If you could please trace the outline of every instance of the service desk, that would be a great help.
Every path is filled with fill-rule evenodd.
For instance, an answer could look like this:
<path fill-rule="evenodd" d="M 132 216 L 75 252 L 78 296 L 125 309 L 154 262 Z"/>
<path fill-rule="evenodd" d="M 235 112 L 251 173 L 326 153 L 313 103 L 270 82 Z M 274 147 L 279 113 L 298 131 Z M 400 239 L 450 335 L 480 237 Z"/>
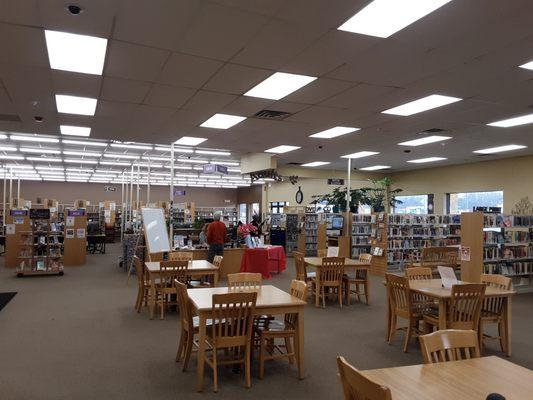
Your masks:
<path fill-rule="evenodd" d="M 224 279 L 228 274 L 234 273 L 238 273 L 240 269 L 242 257 L 245 249 L 243 248 L 225 248 L 223 254 L 223 260 L 222 265 L 220 269 L 219 276 Z M 189 252 L 193 252 L 193 260 L 207 260 L 208 250 L 206 249 L 193 249 L 191 250 L 178 250 L 180 251 Z"/>

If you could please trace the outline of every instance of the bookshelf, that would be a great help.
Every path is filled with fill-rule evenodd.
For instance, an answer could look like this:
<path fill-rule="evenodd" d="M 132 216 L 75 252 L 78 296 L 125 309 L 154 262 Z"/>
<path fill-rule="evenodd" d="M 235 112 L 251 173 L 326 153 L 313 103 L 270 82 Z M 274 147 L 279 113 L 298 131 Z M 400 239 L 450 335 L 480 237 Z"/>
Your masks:
<path fill-rule="evenodd" d="M 300 218 L 299 214 L 286 214 L 286 251 L 287 255 L 289 255 L 298 248 L 298 242 L 299 224 Z"/>
<path fill-rule="evenodd" d="M 236 224 L 238 221 L 238 212 L 236 207 L 196 207 L 196 216 L 205 220 L 212 220 L 215 212 L 220 210 L 222 213 L 222 221 Z"/>
<path fill-rule="evenodd" d="M 85 264 L 86 258 L 86 252 L 87 242 L 86 238 L 87 220 L 86 209 L 72 209 L 70 210 L 66 210 L 65 222 L 64 251 L 64 266 L 76 266 Z"/>
<path fill-rule="evenodd" d="M 20 258 L 22 238 L 22 232 L 27 232 L 31 230 L 29 215 L 29 209 L 10 209 L 12 210 L 7 210 L 5 232 L 6 236 L 5 243 L 5 266 L 8 268 L 15 268 L 20 266 Z"/>
<path fill-rule="evenodd" d="M 371 223 L 370 242 L 371 244 L 370 253 L 372 257 L 370 269 L 370 273 L 374 275 L 383 276 L 389 271 L 387 248 L 388 242 L 387 231 L 388 233 L 387 224 L 387 214 L 384 213 L 372 214 Z"/>
<path fill-rule="evenodd" d="M 326 229 L 326 225 L 324 222 L 321 214 L 313 213 L 306 213 L 303 219 L 303 229 L 301 234 L 300 232 L 299 243 L 299 248 L 302 252 L 304 248 L 306 256 L 316 256 L 319 249 L 326 249 L 327 244 Z"/>
<path fill-rule="evenodd" d="M 351 214 L 351 258 L 358 258 L 360 254 L 370 253 L 371 245 L 371 239 L 372 225 L 376 223 L 376 215 Z"/>

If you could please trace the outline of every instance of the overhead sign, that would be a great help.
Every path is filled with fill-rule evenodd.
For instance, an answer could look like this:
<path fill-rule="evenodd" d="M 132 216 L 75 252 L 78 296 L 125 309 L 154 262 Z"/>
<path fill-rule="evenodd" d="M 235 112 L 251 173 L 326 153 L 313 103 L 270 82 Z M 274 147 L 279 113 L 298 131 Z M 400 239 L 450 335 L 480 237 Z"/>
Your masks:
<path fill-rule="evenodd" d="M 105 186 L 104 189 L 105 192 L 114 192 L 118 189 L 116 187 L 112 186 Z"/>
<path fill-rule="evenodd" d="M 344 185 L 344 179 L 336 178 L 329 178 L 327 181 L 328 185 Z"/>
<path fill-rule="evenodd" d="M 203 173 L 206 174 L 212 174 L 217 173 L 224 174 L 228 174 L 228 170 L 227 166 L 220 165 L 216 164 L 204 164 L 203 167 Z"/>
<path fill-rule="evenodd" d="M 81 209 L 77 209 L 79 210 L 68 210 L 68 214 L 67 215 L 71 217 L 78 217 L 85 216 L 85 210 Z"/>
<path fill-rule="evenodd" d="M 50 209 L 46 208 L 47 209 L 32 209 L 34 208 L 30 209 L 30 219 L 50 219 Z"/>
<path fill-rule="evenodd" d="M 186 195 L 186 191 L 184 190 L 180 190 L 176 188 L 174 188 L 174 196 L 184 196 Z"/>

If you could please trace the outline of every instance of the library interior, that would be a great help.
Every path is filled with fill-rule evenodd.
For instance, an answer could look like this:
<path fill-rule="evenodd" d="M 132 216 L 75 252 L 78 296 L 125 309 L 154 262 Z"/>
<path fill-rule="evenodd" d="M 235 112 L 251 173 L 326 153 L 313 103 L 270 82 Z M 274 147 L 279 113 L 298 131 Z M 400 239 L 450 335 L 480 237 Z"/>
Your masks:
<path fill-rule="evenodd" d="M 0 0 L 0 400 L 208 399 L 483 400 L 533 400 L 533 62 L 533 2 L 526 0 Z"/>

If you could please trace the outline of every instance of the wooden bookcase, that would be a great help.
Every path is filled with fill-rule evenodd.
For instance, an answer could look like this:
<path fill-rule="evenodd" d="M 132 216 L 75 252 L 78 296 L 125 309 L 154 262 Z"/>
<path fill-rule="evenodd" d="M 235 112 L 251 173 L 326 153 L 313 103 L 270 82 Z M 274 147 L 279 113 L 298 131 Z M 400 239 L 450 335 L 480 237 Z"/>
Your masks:
<path fill-rule="evenodd" d="M 370 238 L 371 247 L 370 252 L 372 256 L 370 271 L 371 274 L 383 277 L 388 270 L 388 256 L 387 252 L 388 238 L 387 215 L 386 213 L 377 213 L 372 220 Z"/>
<path fill-rule="evenodd" d="M 84 265 L 86 261 L 86 252 L 87 242 L 86 238 L 87 232 L 87 215 L 85 209 L 69 209 L 71 210 L 66 210 L 65 221 L 64 255 L 63 261 L 65 266 L 75 266 Z"/>
<path fill-rule="evenodd" d="M 304 217 L 304 223 L 298 238 L 298 249 L 307 256 L 316 256 L 318 249 L 327 249 L 326 223 L 318 213 L 307 213 Z"/>
<path fill-rule="evenodd" d="M 6 235 L 5 258 L 5 266 L 8 268 L 17 268 L 20 264 L 20 255 L 22 248 L 22 238 L 23 232 L 27 232 L 30 231 L 29 209 L 12 209 L 7 211 L 6 220 Z"/>

